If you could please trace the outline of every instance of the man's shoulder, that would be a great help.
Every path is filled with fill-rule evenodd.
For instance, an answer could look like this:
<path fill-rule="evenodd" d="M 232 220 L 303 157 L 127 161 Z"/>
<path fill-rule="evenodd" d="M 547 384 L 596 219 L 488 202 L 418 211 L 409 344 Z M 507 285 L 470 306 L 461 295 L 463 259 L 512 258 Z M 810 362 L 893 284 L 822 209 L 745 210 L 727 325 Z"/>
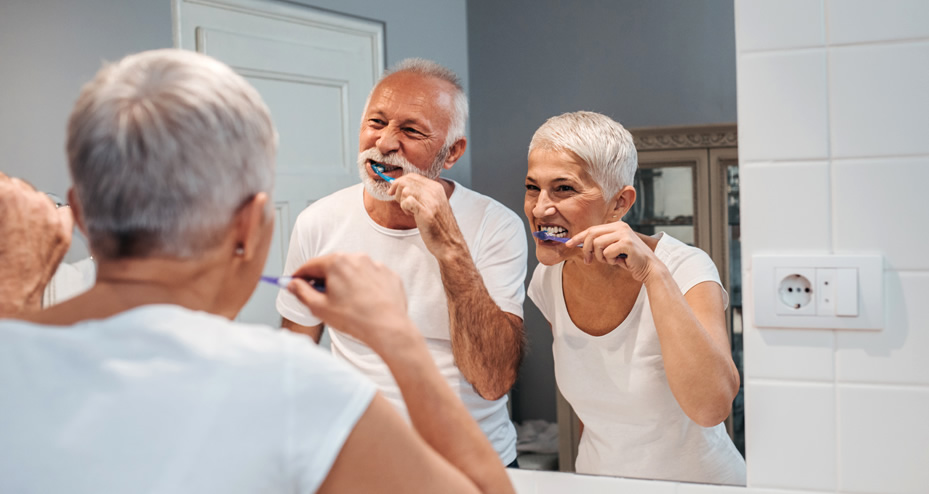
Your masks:
<path fill-rule="evenodd" d="M 522 219 L 512 210 L 495 199 L 474 190 L 468 188 L 456 182 L 455 195 L 453 195 L 453 208 L 463 214 L 471 214 L 478 215 L 486 219 L 491 219 L 503 223 L 520 224 Z"/>

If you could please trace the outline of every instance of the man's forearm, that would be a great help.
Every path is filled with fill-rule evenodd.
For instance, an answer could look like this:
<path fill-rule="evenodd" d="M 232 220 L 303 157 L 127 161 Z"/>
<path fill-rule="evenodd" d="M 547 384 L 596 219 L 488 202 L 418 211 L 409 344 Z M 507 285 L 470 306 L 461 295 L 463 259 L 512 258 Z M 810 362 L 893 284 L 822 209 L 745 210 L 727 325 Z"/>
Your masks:
<path fill-rule="evenodd" d="M 498 399 L 509 391 L 516 379 L 525 343 L 525 333 L 521 318 L 500 309 L 490 296 L 477 269 L 473 263 L 470 254 L 465 246 L 464 253 L 439 260 L 440 271 L 448 303 L 452 349 L 457 365 L 466 379 L 472 384 L 479 395 L 486 399 Z"/>
<path fill-rule="evenodd" d="M 506 473 L 500 468 L 499 457 L 457 396 L 453 393 L 441 376 L 422 339 L 418 338 L 405 341 L 392 341 L 393 349 L 375 349 L 389 368 L 403 396 L 413 427 L 430 446 L 477 484 L 482 492 L 513 492 Z"/>

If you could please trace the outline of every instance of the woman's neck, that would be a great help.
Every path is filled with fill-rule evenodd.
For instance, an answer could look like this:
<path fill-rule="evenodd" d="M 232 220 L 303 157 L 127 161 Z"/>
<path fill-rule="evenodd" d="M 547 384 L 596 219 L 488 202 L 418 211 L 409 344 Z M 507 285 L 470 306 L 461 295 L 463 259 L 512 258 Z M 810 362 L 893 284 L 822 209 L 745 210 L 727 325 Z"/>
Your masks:
<path fill-rule="evenodd" d="M 28 319 L 35 322 L 58 325 L 69 325 L 83 320 L 105 318 L 140 306 L 158 304 L 176 305 L 192 310 L 204 311 L 231 318 L 235 316 L 236 310 L 221 295 L 227 291 L 222 289 L 230 282 L 228 268 L 223 269 L 215 259 L 180 260 L 176 259 L 151 258 L 147 259 L 99 260 L 95 284 L 90 290 L 72 299 L 41 312 Z"/>

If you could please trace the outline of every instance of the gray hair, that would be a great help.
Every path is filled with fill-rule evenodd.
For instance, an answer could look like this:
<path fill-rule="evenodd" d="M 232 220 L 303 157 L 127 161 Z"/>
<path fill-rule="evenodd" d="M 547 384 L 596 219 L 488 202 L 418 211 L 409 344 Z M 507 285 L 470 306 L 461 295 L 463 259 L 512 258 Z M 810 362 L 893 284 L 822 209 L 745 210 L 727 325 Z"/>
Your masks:
<path fill-rule="evenodd" d="M 433 61 L 420 58 L 408 58 L 403 60 L 386 70 L 375 86 L 375 88 L 390 75 L 402 72 L 407 72 L 426 77 L 435 78 L 449 83 L 454 87 L 453 102 L 453 113 L 450 117 L 450 122 L 444 146 L 448 148 L 458 140 L 465 137 L 466 124 L 469 116 L 469 106 L 467 96 L 464 91 L 459 78 L 455 72 Z M 370 103 L 370 93 L 368 101 Z M 373 95 L 374 88 L 371 92 Z"/>
<path fill-rule="evenodd" d="M 621 125 L 607 116 L 598 113 L 586 111 L 578 111 L 549 118 L 534 134 L 529 146 L 529 153 L 536 149 L 544 149 L 568 151 L 574 154 L 588 165 L 588 171 L 599 186 L 605 199 L 609 200 L 626 185 L 632 185 L 637 167 L 637 154 L 631 134 Z"/>
<path fill-rule="evenodd" d="M 93 253 L 107 259 L 156 256 L 191 258 L 218 244 L 240 206 L 259 192 L 272 192 L 277 138 L 270 113 L 257 91 L 227 65 L 207 56 L 189 51 L 166 49 L 139 53 L 105 66 L 82 89 L 68 122 L 67 149 L 70 171 Z"/>

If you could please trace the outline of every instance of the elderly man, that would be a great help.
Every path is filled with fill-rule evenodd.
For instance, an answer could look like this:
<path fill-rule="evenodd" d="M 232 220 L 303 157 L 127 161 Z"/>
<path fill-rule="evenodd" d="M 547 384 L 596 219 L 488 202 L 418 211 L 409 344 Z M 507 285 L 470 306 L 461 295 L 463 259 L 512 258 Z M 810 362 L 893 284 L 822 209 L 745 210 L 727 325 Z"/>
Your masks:
<path fill-rule="evenodd" d="M 288 274 L 312 257 L 338 251 L 363 252 L 399 272 L 409 298 L 409 314 L 426 338 L 432 355 L 452 389 L 458 394 L 495 447 L 505 465 L 515 462 L 515 431 L 507 416 L 506 395 L 515 380 L 524 345 L 522 318 L 527 249 L 522 223 L 512 211 L 495 201 L 440 176 L 442 170 L 451 168 L 464 153 L 467 142 L 464 132 L 468 109 L 466 97 L 455 73 L 431 61 L 408 58 L 384 75 L 369 95 L 360 130 L 358 166 L 363 183 L 341 190 L 314 203 L 300 214 L 292 236 L 285 270 Z M 352 363 L 376 382 L 381 390 L 401 411 L 405 410 L 403 399 L 387 368 L 369 348 L 335 328 L 331 328 L 333 354 Z M 284 290 L 276 302 L 286 328 L 311 335 L 317 342 L 322 330 L 321 321 Z M 374 171 L 376 164 L 388 181 Z"/>

